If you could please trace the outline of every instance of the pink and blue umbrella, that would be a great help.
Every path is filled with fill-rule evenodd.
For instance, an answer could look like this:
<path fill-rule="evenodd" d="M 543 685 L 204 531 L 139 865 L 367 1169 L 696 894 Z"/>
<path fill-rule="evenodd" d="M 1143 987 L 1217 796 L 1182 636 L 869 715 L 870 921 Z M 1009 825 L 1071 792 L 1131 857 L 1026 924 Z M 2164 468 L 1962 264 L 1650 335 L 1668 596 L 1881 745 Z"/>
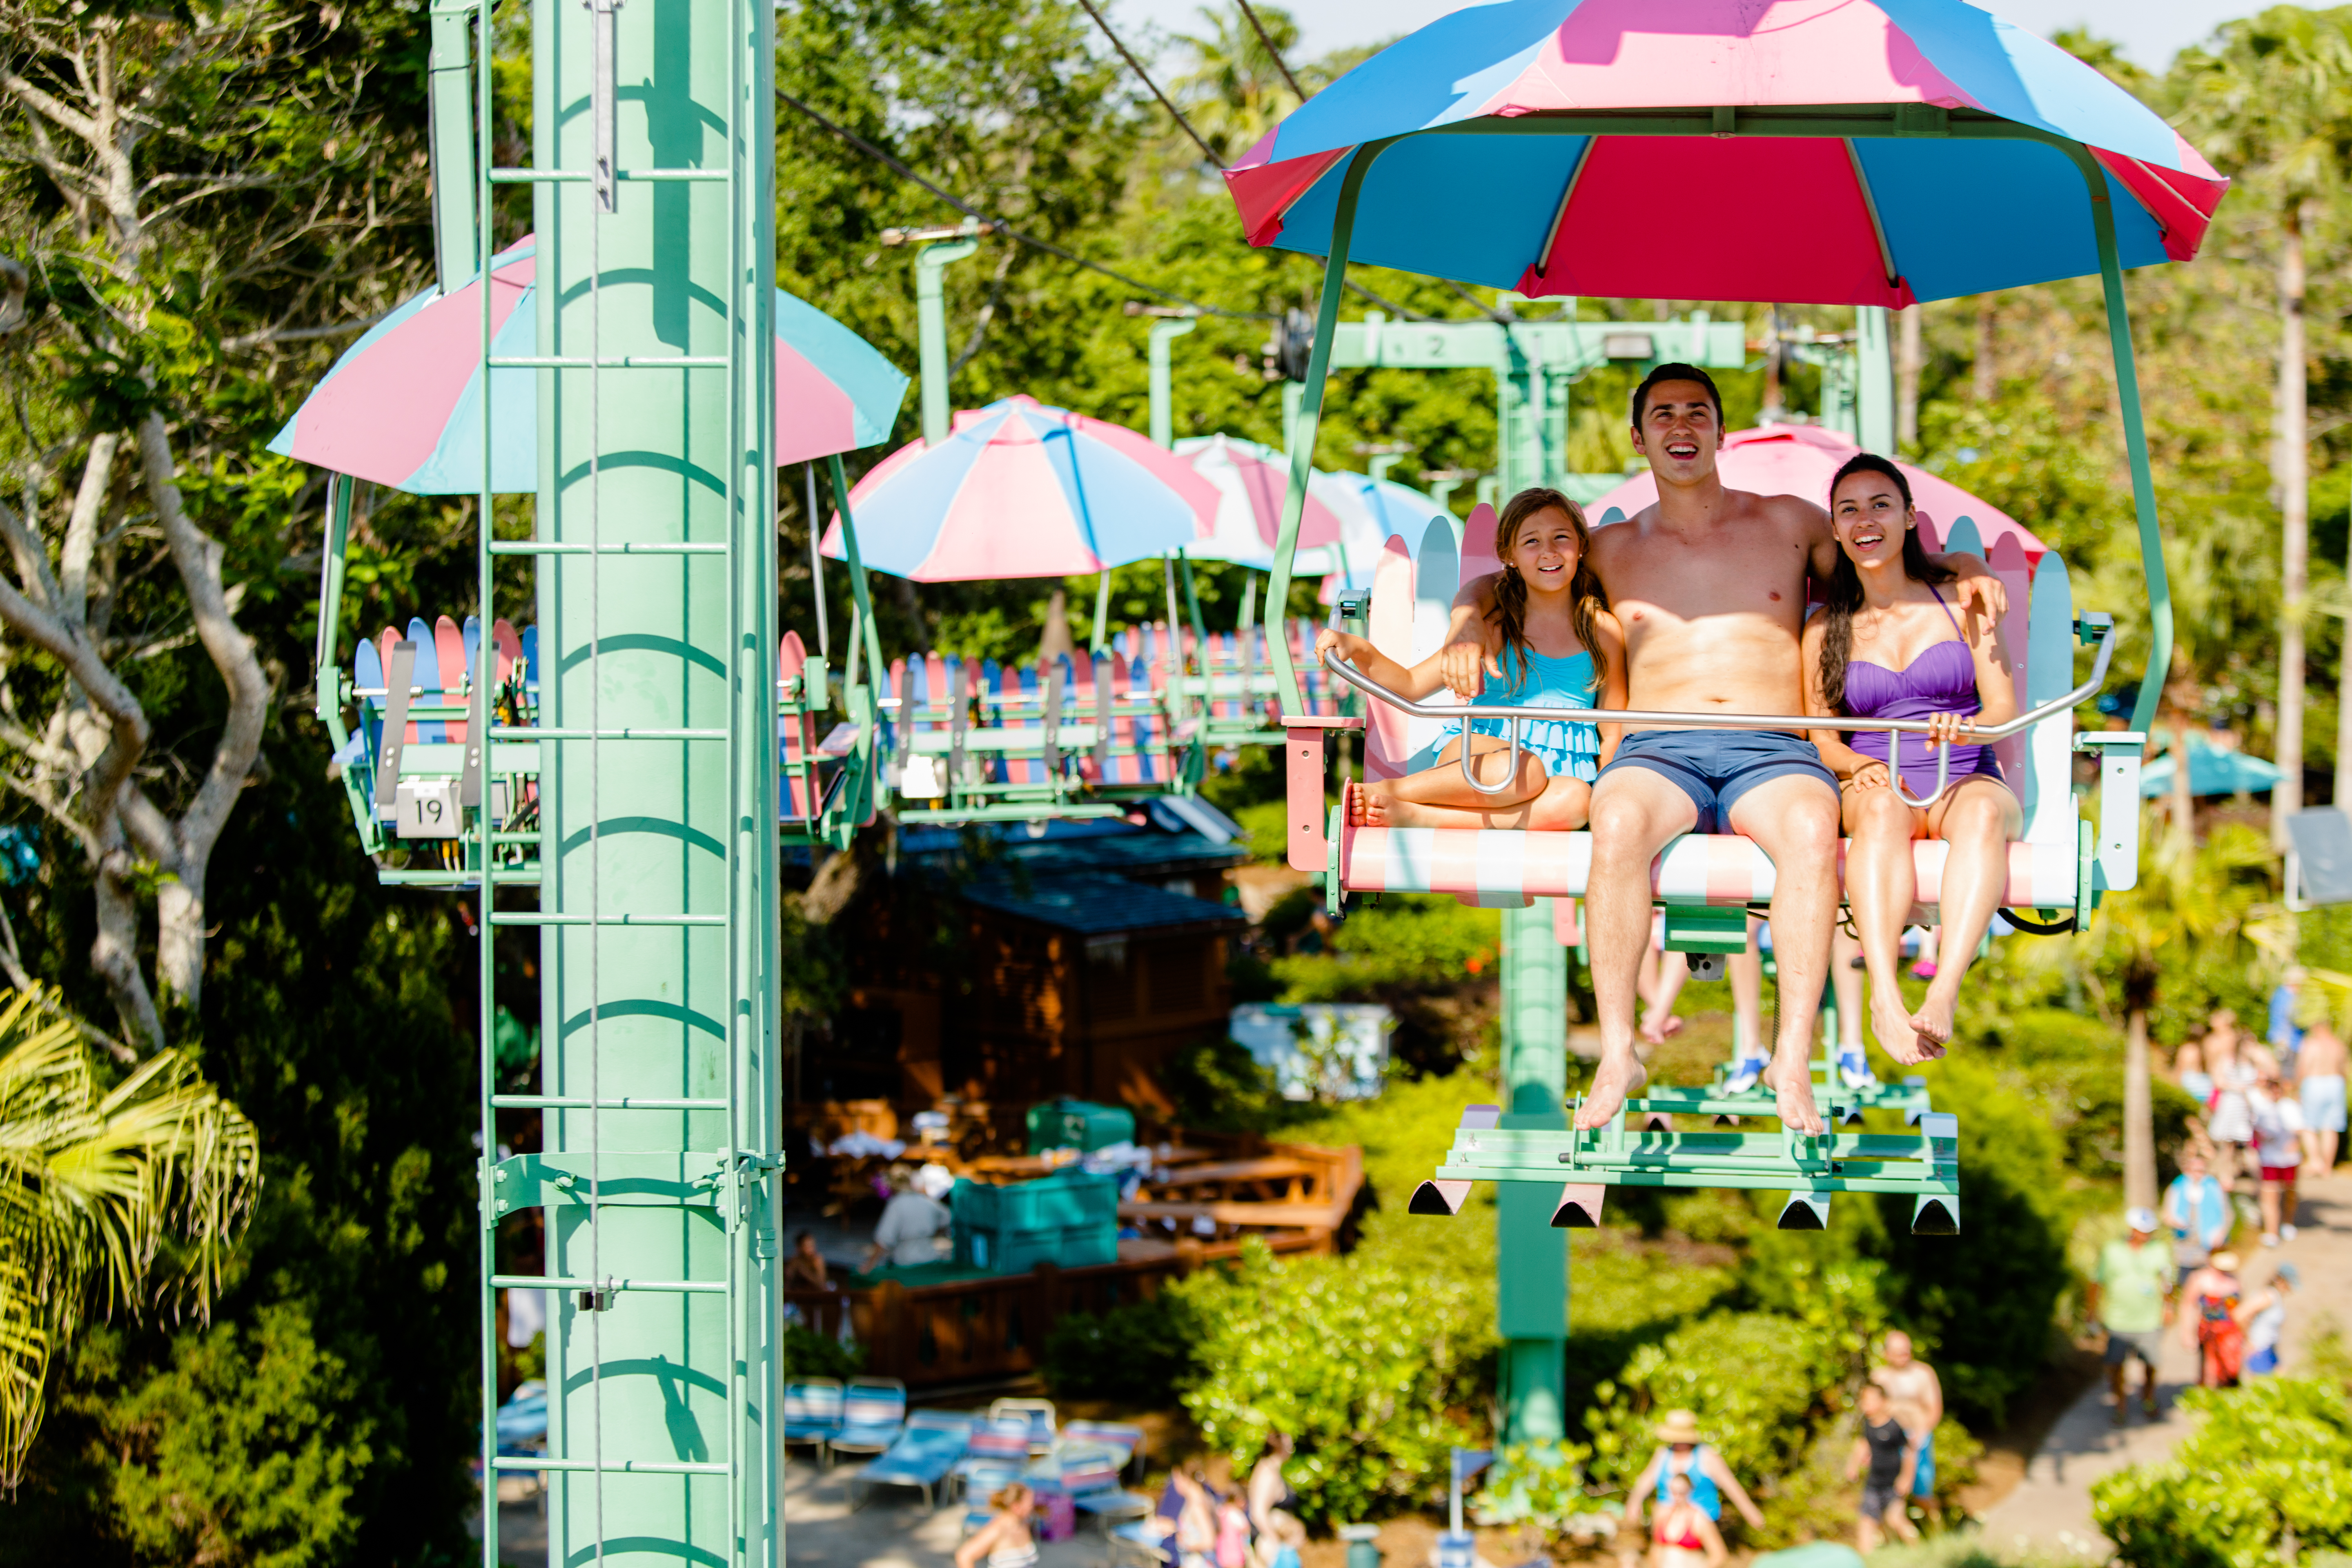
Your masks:
<path fill-rule="evenodd" d="M 1395 136 L 1364 177 L 1349 244 L 1349 260 L 1546 296 L 1740 300 L 1890 307 L 2096 273 L 2100 266 L 2080 147 L 2103 172 L 2126 268 L 2193 257 L 2227 183 L 2157 114 L 2066 52 L 1962 0 L 1506 0 L 1459 9 L 1373 56 L 1288 116 L 1225 175 L 1252 244 L 1328 255 L 1349 152 Z M 1759 127 L 1815 106 L 1832 106 L 1853 134 L 1774 137 Z M 1650 110 L 1664 135 L 1618 118 L 1605 136 L 1565 133 L 1545 119 Z"/>
<path fill-rule="evenodd" d="M 1044 578 L 1087 574 L 1186 547 L 1213 531 L 1221 494 L 1184 459 L 1133 430 L 1015 395 L 956 416 L 950 434 L 933 447 L 913 442 L 877 463 L 851 491 L 851 506 L 865 566 L 920 582 Z M 841 559 L 841 528 L 837 517 L 824 541 L 824 554 Z"/>
<path fill-rule="evenodd" d="M 268 447 L 271 451 L 415 494 L 477 493 L 482 487 L 484 375 L 480 352 L 482 304 L 478 279 L 444 296 L 437 288 L 422 291 L 378 322 L 342 356 Z M 909 379 L 844 324 L 781 289 L 775 301 L 776 461 L 781 464 L 835 454 L 887 440 Z M 537 370 L 514 366 L 488 372 L 493 404 L 491 489 L 501 493 L 530 491 L 537 485 Z M 492 259 L 490 310 L 493 358 L 536 354 L 535 244 L 528 236 Z"/>

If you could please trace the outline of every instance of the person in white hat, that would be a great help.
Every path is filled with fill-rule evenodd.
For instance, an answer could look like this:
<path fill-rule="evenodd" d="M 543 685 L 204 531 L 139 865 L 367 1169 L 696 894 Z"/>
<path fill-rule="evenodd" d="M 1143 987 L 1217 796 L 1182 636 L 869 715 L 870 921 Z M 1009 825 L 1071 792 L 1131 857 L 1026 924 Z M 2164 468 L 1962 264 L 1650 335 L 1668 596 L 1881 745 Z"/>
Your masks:
<path fill-rule="evenodd" d="M 1687 1475 L 1690 1482 L 1689 1500 L 1711 1521 L 1720 1521 L 1723 1502 L 1727 1499 L 1751 1528 L 1762 1528 L 1763 1517 L 1717 1452 L 1704 1442 L 1696 1413 L 1686 1409 L 1669 1410 L 1654 1432 L 1660 1446 L 1629 1489 L 1633 1524 L 1640 1525 L 1645 1509 L 1653 1500 L 1662 1505 L 1673 1500 L 1668 1481 L 1675 1475 Z"/>
<path fill-rule="evenodd" d="M 2101 1253 L 2087 1302 L 2090 1310 L 2107 1332 L 2105 1361 L 2114 1398 L 2113 1422 L 2123 1426 L 2128 1415 L 2126 1372 L 2127 1362 L 2137 1359 L 2142 1366 L 2141 1402 L 2144 1414 L 2152 1419 L 2158 1415 L 2157 1384 L 2162 1340 L 2175 1275 L 2169 1248 L 2152 1245 L 2159 1222 L 2152 1209 L 2136 1206 L 2126 1212 L 2127 1237 L 2107 1242 Z"/>

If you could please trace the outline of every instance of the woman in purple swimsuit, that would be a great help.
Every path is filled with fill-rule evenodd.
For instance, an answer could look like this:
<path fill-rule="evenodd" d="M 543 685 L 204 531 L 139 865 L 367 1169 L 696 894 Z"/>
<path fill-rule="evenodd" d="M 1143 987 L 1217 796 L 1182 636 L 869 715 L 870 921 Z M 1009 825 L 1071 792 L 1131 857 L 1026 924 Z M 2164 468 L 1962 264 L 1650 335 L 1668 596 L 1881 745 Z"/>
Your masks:
<path fill-rule="evenodd" d="M 1997 628 L 1970 613 L 1965 622 L 1937 588 L 1955 574 L 1929 560 L 1920 542 L 1908 484 L 1894 462 L 1866 452 L 1848 460 L 1833 480 L 1829 510 L 1843 555 L 1803 635 L 1810 713 L 1929 721 L 1932 735 L 1906 734 L 1899 751 L 1903 784 L 1915 798 L 1935 790 L 1936 756 L 1923 741 L 1950 742 L 1949 784 L 1928 809 L 1911 806 L 1891 786 L 1886 732 L 1815 730 L 1811 737 L 1840 783 L 1844 827 L 1850 838 L 1844 874 L 1847 897 L 1869 975 L 1874 1034 L 1891 1057 L 1906 1065 L 1942 1056 L 1952 1035 L 1955 998 L 1992 914 L 2006 891 L 2009 843 L 2021 834 L 2022 812 L 1989 747 L 1961 743 L 1974 721 L 1998 725 L 2018 713 L 2009 659 Z M 1917 896 L 1913 841 L 1940 837 L 1949 846 L 1939 888 L 1946 955 L 1919 1010 L 1906 1010 L 1900 988 L 1900 938 Z"/>

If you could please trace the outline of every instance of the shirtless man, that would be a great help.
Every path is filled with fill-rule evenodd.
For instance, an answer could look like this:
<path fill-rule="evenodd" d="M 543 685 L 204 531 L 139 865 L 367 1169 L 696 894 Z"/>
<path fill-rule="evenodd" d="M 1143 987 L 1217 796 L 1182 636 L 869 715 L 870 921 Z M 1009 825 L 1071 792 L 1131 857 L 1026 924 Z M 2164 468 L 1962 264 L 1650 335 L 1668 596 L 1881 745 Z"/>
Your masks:
<path fill-rule="evenodd" d="M 1913 1444 L 1916 1456 L 1911 1495 L 1934 1515 L 1939 1512 L 1935 1500 L 1934 1436 L 1945 1411 L 1939 1379 L 1930 1366 L 1916 1358 L 1913 1342 L 1906 1332 L 1891 1331 L 1884 1342 L 1884 1363 L 1870 1372 L 1870 1382 L 1886 1392 L 1894 1418 L 1902 1426 Z"/>
<path fill-rule="evenodd" d="M 2325 1176 L 2332 1173 L 2347 1121 L 2347 1052 L 2345 1044 L 2329 1025 L 2323 1021 L 2306 1033 L 2294 1068 L 2305 1120 L 2307 1168 L 2310 1174 Z"/>
<path fill-rule="evenodd" d="M 1839 798 L 1836 780 L 1802 732 L 1628 726 L 1616 757 L 1596 784 L 1590 815 L 1593 843 L 1585 914 L 1603 1053 L 1575 1126 L 1602 1126 L 1647 1079 L 1634 1049 L 1637 973 L 1651 925 L 1651 862 L 1667 842 L 1685 832 L 1736 833 L 1754 838 L 1777 868 L 1770 913 L 1780 982 L 1779 1032 L 1769 1081 L 1783 1124 L 1814 1135 L 1826 1130 L 1813 1100 L 1809 1057 L 1838 903 Z M 1624 524 L 1594 531 L 1591 558 L 1624 629 L 1629 668 L 1628 707 L 1638 710 L 1795 716 L 1803 710 L 1800 647 L 1808 574 L 1826 579 L 1839 552 L 1824 507 L 1809 500 L 1727 489 L 1716 468 L 1723 425 L 1720 395 L 1706 372 L 1685 363 L 1654 368 L 1632 396 L 1633 445 L 1651 464 L 1660 500 Z M 1500 669 L 1486 658 L 1478 630 L 1491 602 L 1491 579 L 1478 578 L 1458 594 L 1443 668 L 1448 687 L 1467 698 Z M 1997 623 L 2007 605 L 2000 584 L 1976 557 L 1954 556 L 1962 596 Z"/>

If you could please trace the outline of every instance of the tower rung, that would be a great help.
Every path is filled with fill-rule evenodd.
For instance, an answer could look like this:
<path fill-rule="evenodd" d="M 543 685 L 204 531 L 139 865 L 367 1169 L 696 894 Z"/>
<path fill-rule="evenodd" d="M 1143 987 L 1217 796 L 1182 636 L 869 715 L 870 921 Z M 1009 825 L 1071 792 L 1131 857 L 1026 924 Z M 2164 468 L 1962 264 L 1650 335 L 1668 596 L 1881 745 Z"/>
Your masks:
<path fill-rule="evenodd" d="M 491 1096 L 493 1109 L 653 1110 L 726 1110 L 731 1107 L 726 1099 L 623 1097 L 593 1100 L 585 1097 L 548 1095 L 507 1094 Z"/>
<path fill-rule="evenodd" d="M 725 355 L 627 355 L 594 358 L 583 356 L 530 355 L 494 357 L 488 362 L 490 368 L 639 369 L 729 368 L 732 362 Z"/>
<path fill-rule="evenodd" d="M 625 914 L 604 917 L 553 913 L 493 910 L 489 918 L 491 924 L 538 927 L 551 926 L 648 927 L 725 927 L 730 918 L 722 915 L 667 914 Z"/>
<path fill-rule="evenodd" d="M 600 544 L 546 542 L 536 541 L 496 541 L 489 546 L 492 555 L 538 556 L 552 555 L 725 555 L 730 548 L 726 543 L 645 542 Z"/>
<path fill-rule="evenodd" d="M 623 1279 L 612 1279 L 602 1282 L 583 1279 L 512 1275 L 494 1275 L 491 1279 L 493 1288 L 505 1289 L 571 1290 L 611 1290 L 673 1294 L 724 1294 L 728 1288 L 725 1281 L 673 1281 Z"/>
<path fill-rule="evenodd" d="M 731 175 L 730 170 L 670 169 L 616 170 L 613 177 L 625 183 L 725 183 Z M 491 184 L 569 184 L 591 183 L 595 176 L 585 171 L 540 171 L 524 168 L 494 168 L 488 173 Z"/>
<path fill-rule="evenodd" d="M 492 1468 L 502 1471 L 535 1472 L 541 1471 L 726 1476 L 731 1474 L 730 1465 L 720 1462 L 612 1460 L 602 1462 L 564 1458 L 498 1456 L 493 1458 Z"/>
<path fill-rule="evenodd" d="M 691 728 L 666 729 L 634 727 L 603 730 L 492 725 L 490 729 L 491 740 L 515 741 L 709 742 L 728 740 L 731 732 L 726 729 Z"/>

